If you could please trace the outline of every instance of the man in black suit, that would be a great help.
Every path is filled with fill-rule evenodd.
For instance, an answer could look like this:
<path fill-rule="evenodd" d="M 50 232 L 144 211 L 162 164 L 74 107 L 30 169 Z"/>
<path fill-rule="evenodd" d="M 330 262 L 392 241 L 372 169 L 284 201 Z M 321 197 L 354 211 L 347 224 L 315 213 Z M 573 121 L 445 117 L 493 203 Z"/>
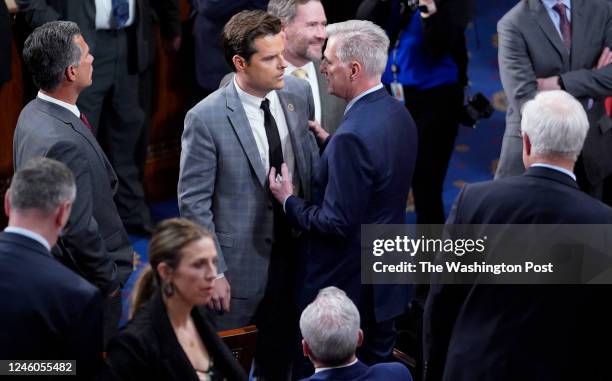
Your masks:
<path fill-rule="evenodd" d="M 62 232 L 54 252 L 65 263 L 99 288 L 106 298 L 105 325 L 106 340 L 110 338 L 116 330 L 121 313 L 120 289 L 127 281 L 133 266 L 133 251 L 112 199 L 117 185 L 117 176 L 88 126 L 85 118 L 76 105 L 77 99 L 82 90 L 91 85 L 93 59 L 77 25 L 73 22 L 55 21 L 39 27 L 29 36 L 24 45 L 24 61 L 32 74 L 34 82 L 40 89 L 37 97 L 25 106 L 19 117 L 13 140 L 14 166 L 17 171 L 31 158 L 43 156 L 55 159 L 67 165 L 76 176 L 77 194 L 67 226 Z"/>
<path fill-rule="evenodd" d="M 424 323 L 425 380 L 517 380 L 604 379 L 609 372 L 606 362 L 610 355 L 607 345 L 611 336 L 609 299 L 610 289 L 602 286 L 570 285 L 490 285 L 477 283 L 468 285 L 452 285 L 432 284 L 426 305 Z M 521 121 L 524 165 L 528 169 L 523 175 L 464 186 L 456 201 L 446 224 L 549 224 L 612 224 L 612 209 L 579 190 L 573 171 L 576 160 L 582 149 L 589 127 L 587 115 L 580 103 L 565 91 L 556 90 L 540 93 L 524 106 Z M 522 237 L 521 241 L 528 241 L 531 237 Z"/>
<path fill-rule="evenodd" d="M 17 0 L 19 7 L 32 27 L 36 27 L 53 20 L 67 20 L 77 23 L 94 56 L 93 84 L 79 97 L 78 106 L 85 114 L 116 172 L 119 182 L 115 199 L 120 217 L 127 230 L 133 234 L 148 235 L 152 230 L 149 211 L 144 199 L 143 178 L 146 149 L 146 135 L 145 116 L 139 101 L 139 74 L 148 71 L 153 61 L 155 38 L 152 26 L 155 17 L 160 21 L 162 36 L 170 41 L 170 45 L 176 45 L 176 40 L 180 35 L 179 9 L 177 0 L 87 0 L 75 1 L 53 0 Z"/>
<path fill-rule="evenodd" d="M 49 250 L 56 242 L 59 234 L 69 218 L 76 193 L 75 179 L 70 169 L 63 164 L 52 159 L 39 158 L 31 160 L 16 172 L 4 199 L 4 209 L 9 219 L 8 227 L 0 234 L 0 306 L 0 358 L 7 360 L 40 359 L 76 360 L 79 377 L 84 380 L 93 372 L 101 360 L 102 346 L 102 303 L 99 290 L 55 260 Z"/>

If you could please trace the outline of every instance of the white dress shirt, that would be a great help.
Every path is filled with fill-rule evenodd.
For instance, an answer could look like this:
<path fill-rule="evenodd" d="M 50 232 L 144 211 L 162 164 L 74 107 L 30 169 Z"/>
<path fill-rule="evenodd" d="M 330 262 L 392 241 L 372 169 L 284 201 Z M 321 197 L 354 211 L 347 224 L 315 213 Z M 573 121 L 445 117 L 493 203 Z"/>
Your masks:
<path fill-rule="evenodd" d="M 39 234 L 29 230 L 22 228 L 13 226 L 9 226 L 4 229 L 4 232 L 16 234 L 24 236 L 34 240 L 42 244 L 50 253 L 51 247 L 48 241 Z"/>
<path fill-rule="evenodd" d="M 535 163 L 530 166 L 531 167 L 542 167 L 552 169 L 565 174 L 570 177 L 576 182 L 576 178 L 575 174 L 568 170 L 564 168 L 557 166 L 549 164 L 543 163 Z"/>
<path fill-rule="evenodd" d="M 112 12 L 112 0 L 95 0 L 96 12 L 95 21 L 96 29 L 99 30 L 117 29 L 114 23 Z M 129 0 L 129 17 L 125 26 L 126 27 L 132 25 L 134 21 L 136 11 L 135 4 L 135 0 Z"/>
<path fill-rule="evenodd" d="M 329 367 L 315 368 L 315 374 L 326 370 L 333 369 L 348 367 L 349 367 L 357 363 L 358 359 L 356 359 L 350 363 L 344 365 L 333 367 Z"/>
<path fill-rule="evenodd" d="M 355 103 L 360 99 L 370 93 L 374 92 L 383 88 L 383 87 L 382 83 L 379 83 L 379 84 L 361 93 L 352 99 L 346 106 L 344 114 L 346 114 Z"/>
<path fill-rule="evenodd" d="M 81 114 L 76 104 L 70 104 L 57 99 L 47 95 L 39 91 L 37 95 L 37 97 L 45 101 L 47 101 L 68 109 L 71 112 L 79 119 Z"/>
<path fill-rule="evenodd" d="M 293 70 L 301 69 L 305 71 L 308 76 L 305 80 L 309 82 L 313 97 L 314 101 L 315 109 L 315 119 L 320 125 L 321 121 L 321 106 L 320 91 L 318 84 L 316 69 L 314 63 L 311 61 L 305 65 L 301 67 L 294 67 L 291 63 L 287 62 L 288 66 L 285 70 L 285 75 L 292 75 Z"/>
<path fill-rule="evenodd" d="M 269 159 L 269 146 L 264 124 L 264 112 L 261 108 L 261 103 L 264 99 L 247 93 L 243 91 L 234 79 L 234 84 L 249 122 L 263 165 L 268 174 L 270 170 Z M 287 124 L 283 110 L 278 97 L 275 91 L 272 91 L 265 96 L 270 101 L 270 110 L 278 128 L 283 154 L 283 158 L 288 167 L 290 178 L 295 172 L 295 159 Z"/>

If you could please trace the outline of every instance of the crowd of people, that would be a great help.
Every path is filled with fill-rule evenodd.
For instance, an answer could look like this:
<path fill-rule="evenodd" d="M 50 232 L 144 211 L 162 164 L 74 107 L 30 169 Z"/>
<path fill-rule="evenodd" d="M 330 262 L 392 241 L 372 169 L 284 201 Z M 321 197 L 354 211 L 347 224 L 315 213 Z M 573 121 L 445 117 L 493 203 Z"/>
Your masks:
<path fill-rule="evenodd" d="M 153 229 L 142 186 L 151 98 L 152 27 L 158 22 L 168 50 L 182 46 L 177 0 L 16 1 L 33 30 L 24 43 L 23 60 L 40 92 L 21 111 L 13 139 L 15 173 L 3 203 L 10 223 L 0 235 L 0 311 L 0 359 L 18 360 L 39 359 L 76 360 L 78 378 L 105 380 L 415 380 L 605 379 L 608 351 L 601 350 L 612 336 L 605 286 L 448 285 L 432 277 L 429 289 L 408 284 L 364 284 L 361 277 L 362 225 L 404 224 L 407 198 L 413 192 L 418 224 L 443 224 L 442 186 L 463 112 L 468 60 L 464 32 L 474 12 L 473 0 L 365 0 L 356 3 L 356 19 L 329 24 L 321 0 L 193 1 L 195 50 L 199 101 L 185 114 L 177 195 L 180 217 L 162 221 Z M 603 103 L 612 93 L 612 2 L 601 0 L 523 0 L 499 21 L 499 68 L 508 103 L 506 130 L 495 181 L 465 185 L 452 208 L 446 224 L 612 224 L 612 160 L 612 123 Z M 424 309 L 415 369 L 393 361 L 397 319 L 411 309 Z M 132 294 L 130 321 L 120 330 L 121 293 L 134 269 L 134 252 L 127 233 L 151 234 L 148 266 L 140 273 Z M 256 348 L 250 374 L 246 373 L 216 332 L 256 324 Z"/>

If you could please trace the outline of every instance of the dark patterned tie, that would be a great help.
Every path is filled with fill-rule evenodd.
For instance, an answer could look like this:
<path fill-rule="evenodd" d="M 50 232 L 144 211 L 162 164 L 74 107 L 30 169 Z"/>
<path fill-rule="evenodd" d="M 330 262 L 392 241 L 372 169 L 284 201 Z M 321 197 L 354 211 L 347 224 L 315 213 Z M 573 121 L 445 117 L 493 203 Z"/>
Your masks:
<path fill-rule="evenodd" d="M 571 24 L 567 16 L 566 11 L 566 7 L 562 3 L 558 3 L 553 6 L 553 9 L 560 15 L 560 20 L 559 24 L 563 42 L 568 52 L 571 52 Z"/>
<path fill-rule="evenodd" d="M 129 0 L 112 0 L 112 14 L 114 18 L 116 27 L 121 28 L 125 26 L 129 18 Z"/>
<path fill-rule="evenodd" d="M 280 137 L 277 125 L 273 116 L 270 111 L 268 99 L 264 99 L 261 104 L 261 108 L 264 112 L 264 125 L 269 148 L 269 161 L 270 167 L 276 168 L 277 173 L 280 173 L 281 165 L 283 162 L 283 155 Z"/>

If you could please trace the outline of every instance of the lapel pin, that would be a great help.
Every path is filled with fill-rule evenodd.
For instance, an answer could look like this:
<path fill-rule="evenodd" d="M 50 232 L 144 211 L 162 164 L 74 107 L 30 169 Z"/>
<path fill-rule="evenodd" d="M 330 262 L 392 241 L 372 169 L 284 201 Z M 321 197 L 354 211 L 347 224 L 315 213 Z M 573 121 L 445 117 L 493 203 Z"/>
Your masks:
<path fill-rule="evenodd" d="M 287 105 L 289 111 L 293 112 L 295 108 L 293 104 L 291 103 L 289 103 L 288 106 Z"/>

